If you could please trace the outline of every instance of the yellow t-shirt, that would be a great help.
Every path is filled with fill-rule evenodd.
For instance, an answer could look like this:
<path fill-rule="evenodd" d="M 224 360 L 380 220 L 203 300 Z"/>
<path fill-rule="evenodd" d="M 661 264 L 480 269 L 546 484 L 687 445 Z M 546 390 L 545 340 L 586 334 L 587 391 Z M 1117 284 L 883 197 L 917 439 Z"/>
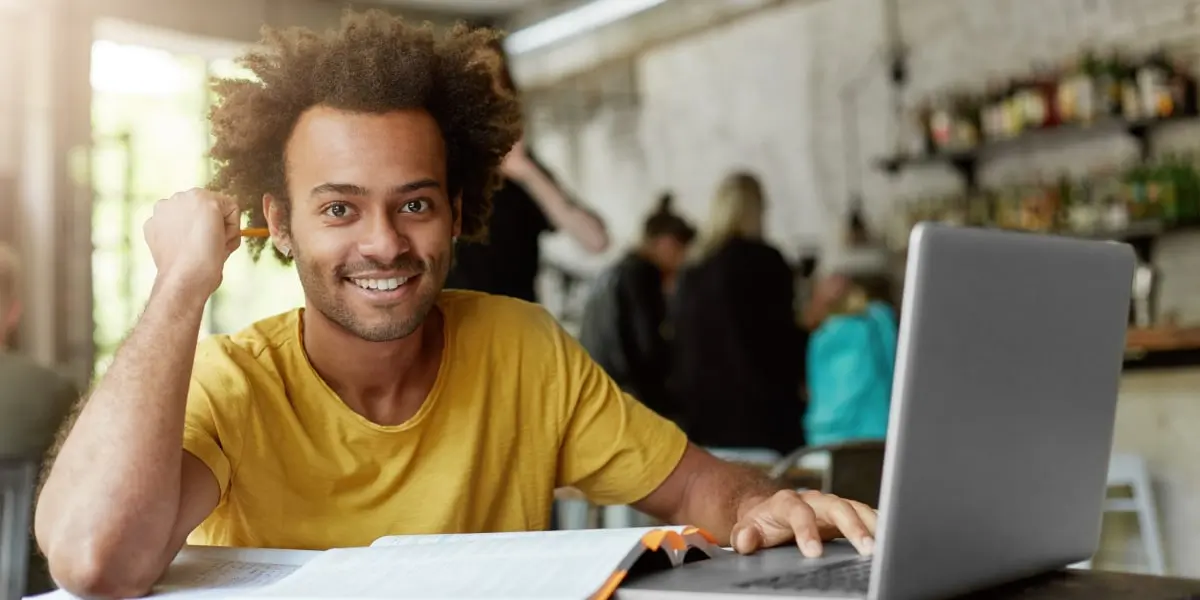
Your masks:
<path fill-rule="evenodd" d="M 374 424 L 348 408 L 311 367 L 301 341 L 301 310 L 263 320 L 232 336 L 215 336 L 200 342 L 188 398 L 183 447 L 210 467 L 222 489 L 218 508 L 188 537 L 191 544 L 308 549 L 366 545 L 383 535 L 540 530 L 548 527 L 554 487 L 574 486 L 600 504 L 628 504 L 645 497 L 664 481 L 682 458 L 687 442 L 681 430 L 621 391 L 547 312 L 532 303 L 471 292 L 445 291 L 437 302 L 445 317 L 445 346 L 436 381 L 422 407 L 408 422 L 393 427 Z"/>

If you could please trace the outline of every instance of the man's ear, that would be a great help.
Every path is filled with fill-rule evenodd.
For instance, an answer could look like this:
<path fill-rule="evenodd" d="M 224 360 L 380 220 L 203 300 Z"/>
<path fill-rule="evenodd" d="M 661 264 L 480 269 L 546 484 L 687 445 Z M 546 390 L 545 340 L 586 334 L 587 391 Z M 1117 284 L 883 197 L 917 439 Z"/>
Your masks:
<path fill-rule="evenodd" d="M 279 200 L 270 194 L 264 194 L 262 201 L 262 208 L 273 243 L 280 252 L 286 256 L 291 256 L 291 240 L 289 240 L 287 222 L 289 209 Z"/>
<path fill-rule="evenodd" d="M 454 222 L 452 228 L 452 236 L 456 239 L 461 235 L 462 225 L 462 199 L 461 192 L 453 199 L 453 208 Z"/>

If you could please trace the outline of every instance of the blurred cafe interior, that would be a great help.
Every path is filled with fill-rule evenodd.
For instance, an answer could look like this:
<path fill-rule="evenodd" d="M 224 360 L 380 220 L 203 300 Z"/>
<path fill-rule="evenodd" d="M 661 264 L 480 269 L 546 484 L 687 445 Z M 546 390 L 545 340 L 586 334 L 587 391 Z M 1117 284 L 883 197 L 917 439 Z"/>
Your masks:
<path fill-rule="evenodd" d="M 1193 0 L 372 0 L 0 0 L 0 242 L 12 248 L 21 283 L 13 288 L 25 309 L 7 342 L 10 351 L 57 370 L 83 391 L 104 373 L 149 296 L 156 271 L 141 231 L 157 200 L 206 183 L 213 173 L 207 115 L 215 99 L 208 79 L 252 76 L 235 59 L 258 38 L 261 24 L 334 28 L 346 6 L 380 8 L 441 27 L 459 20 L 504 28 L 508 66 L 522 102 L 526 147 L 572 200 L 601 222 L 607 242 L 596 243 L 565 226 L 538 228 L 536 297 L 571 333 L 583 336 L 601 276 L 630 255 L 651 251 L 649 217 L 668 212 L 704 237 L 713 202 L 732 174 L 745 174 L 760 194 L 761 241 L 779 251 L 793 272 L 795 316 L 814 336 L 822 321 L 804 318 L 827 273 L 843 272 L 864 296 L 898 309 L 908 233 L 919 220 L 1130 242 L 1138 255 L 1113 449 L 1112 486 L 1095 568 L 1200 577 L 1200 222 L 1200 4 Z M 240 249 L 227 262 L 223 284 L 209 302 L 202 334 L 229 333 L 305 302 L 294 268 Z M 623 517 L 587 507 L 580 518 L 618 523 Z M 662 284 L 668 306 L 675 287 L 668 277 Z M 567 493 L 560 521 L 573 514 Z"/>

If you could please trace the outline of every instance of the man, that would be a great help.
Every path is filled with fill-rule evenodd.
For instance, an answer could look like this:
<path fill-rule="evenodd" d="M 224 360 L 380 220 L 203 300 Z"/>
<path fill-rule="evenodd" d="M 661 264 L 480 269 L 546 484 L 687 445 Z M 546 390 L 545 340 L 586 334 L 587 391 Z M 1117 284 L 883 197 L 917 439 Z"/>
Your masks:
<path fill-rule="evenodd" d="M 257 78 L 220 83 L 221 100 L 212 116 L 219 169 L 212 191 L 186 191 L 159 203 L 144 230 L 158 273 L 148 305 L 65 441 L 39 502 L 34 526 L 56 580 L 71 592 L 91 597 L 133 597 L 148 591 L 184 542 L 234 546 L 317 548 L 360 545 L 387 534 L 545 529 L 555 486 L 576 486 L 597 502 L 633 505 L 657 517 L 706 527 L 744 552 L 797 539 L 807 554 L 820 553 L 820 540 L 843 535 L 868 552 L 876 514 L 866 506 L 826 496 L 788 492 L 753 471 L 722 463 L 688 444 L 681 431 L 620 391 L 543 309 L 527 302 L 470 292 L 441 290 L 451 264 L 452 239 L 482 235 L 497 167 L 519 136 L 519 109 L 513 99 L 495 93 L 486 67 L 474 58 L 495 34 L 458 27 L 441 38 L 380 12 L 348 15 L 340 30 L 320 34 L 299 30 L 268 33 L 265 46 L 244 60 Z M 304 308 L 259 322 L 239 334 L 197 341 L 205 300 L 220 284 L 222 265 L 238 244 L 242 209 L 269 224 L 275 249 L 294 260 L 307 300 Z"/>
<path fill-rule="evenodd" d="M 678 409 L 669 396 L 667 384 L 670 367 L 667 341 L 664 335 L 667 320 L 666 295 L 686 258 L 688 247 L 695 237 L 695 229 L 671 209 L 671 195 L 661 196 L 657 208 L 644 223 L 641 243 L 601 276 L 594 287 L 585 308 L 579 336 L 581 343 L 591 356 L 620 387 L 660 415 L 673 419 L 679 419 Z"/>
<path fill-rule="evenodd" d="M 66 378 L 27 359 L 9 351 L 9 341 L 16 332 L 22 306 L 18 298 L 19 262 L 14 251 L 0 243 L 0 462 L 11 466 L 21 464 L 39 465 L 78 396 L 74 387 Z M 39 593 L 52 589 L 44 559 L 31 545 L 26 593 Z"/>
<path fill-rule="evenodd" d="M 526 148 L 523 141 L 518 141 L 501 163 L 502 185 L 493 195 L 493 209 L 488 224 L 487 240 L 460 243 L 456 248 L 455 264 L 447 282 L 448 288 L 467 289 L 508 296 L 532 302 L 538 301 L 535 285 L 540 266 L 540 235 L 545 232 L 555 230 L 564 232 L 590 253 L 604 252 L 608 245 L 608 235 L 603 221 L 570 198 L 558 183 Z M 497 94 L 515 97 L 517 93 L 501 44 L 496 40 L 482 50 L 483 60 L 492 71 Z"/>

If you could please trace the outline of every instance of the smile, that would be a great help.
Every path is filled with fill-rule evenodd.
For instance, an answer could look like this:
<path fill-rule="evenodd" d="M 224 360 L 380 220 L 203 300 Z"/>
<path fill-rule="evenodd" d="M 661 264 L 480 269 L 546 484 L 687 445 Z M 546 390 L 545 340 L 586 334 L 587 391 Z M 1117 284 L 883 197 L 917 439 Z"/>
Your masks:
<path fill-rule="evenodd" d="M 412 277 L 403 277 L 401 278 L 375 279 L 365 279 L 351 278 L 350 281 L 359 287 L 366 290 L 387 291 L 395 290 L 406 283 Z"/>

